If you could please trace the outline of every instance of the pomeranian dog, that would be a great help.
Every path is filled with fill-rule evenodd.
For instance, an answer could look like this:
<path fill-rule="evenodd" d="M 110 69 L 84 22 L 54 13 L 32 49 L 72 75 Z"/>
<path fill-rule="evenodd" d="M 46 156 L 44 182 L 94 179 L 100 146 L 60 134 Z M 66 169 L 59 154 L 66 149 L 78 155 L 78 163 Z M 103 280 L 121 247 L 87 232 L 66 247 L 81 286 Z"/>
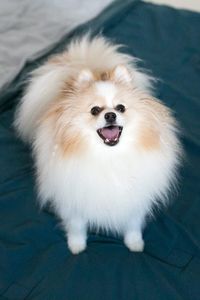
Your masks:
<path fill-rule="evenodd" d="M 68 246 L 72 253 L 77 254 L 86 248 L 88 228 L 102 229 L 107 232 L 112 232 L 123 237 L 125 245 L 132 251 L 143 251 L 144 245 L 142 233 L 147 217 L 152 214 L 154 207 L 167 202 L 167 195 L 176 179 L 177 168 L 179 164 L 182 151 L 177 134 L 177 125 L 169 109 L 154 98 L 151 89 L 151 78 L 136 68 L 136 59 L 119 51 L 119 45 L 114 45 L 103 37 L 90 38 L 88 35 L 71 42 L 66 51 L 50 58 L 45 64 L 34 71 L 21 102 L 16 113 L 15 124 L 19 134 L 24 140 L 31 143 L 35 160 L 38 190 L 40 202 L 42 206 L 48 203 L 52 205 L 62 224 L 68 240 Z"/>

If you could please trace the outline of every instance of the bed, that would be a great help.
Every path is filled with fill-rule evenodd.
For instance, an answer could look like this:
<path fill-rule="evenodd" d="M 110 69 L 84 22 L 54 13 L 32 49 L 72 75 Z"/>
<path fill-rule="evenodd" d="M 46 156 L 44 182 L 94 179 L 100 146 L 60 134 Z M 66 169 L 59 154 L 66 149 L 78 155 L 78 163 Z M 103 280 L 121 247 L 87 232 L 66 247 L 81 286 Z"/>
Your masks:
<path fill-rule="evenodd" d="M 159 300 L 200 300 L 200 171 L 199 151 L 200 147 L 200 128 L 199 124 L 200 100 L 200 14 L 147 3 L 137 0 L 114 1 L 95 18 L 67 33 L 55 44 L 43 51 L 39 57 L 25 61 L 22 69 L 9 84 L 3 86 L 0 92 L 0 299 L 5 300 Z M 156 218 L 150 221 L 144 233 L 145 249 L 143 253 L 131 253 L 123 244 L 121 239 L 101 233 L 90 232 L 87 250 L 76 256 L 72 255 L 67 247 L 66 240 L 55 216 L 48 207 L 41 212 L 37 204 L 33 163 L 29 146 L 18 139 L 12 125 L 15 108 L 23 93 L 29 73 L 54 53 L 62 51 L 74 36 L 81 35 L 89 30 L 93 36 L 100 33 L 116 42 L 125 45 L 123 51 L 140 58 L 139 66 L 150 71 L 157 78 L 156 89 L 156 96 L 172 109 L 180 123 L 182 133 L 181 138 L 185 151 L 185 160 L 181 171 L 178 190 L 170 195 L 170 206 L 156 213 Z"/>

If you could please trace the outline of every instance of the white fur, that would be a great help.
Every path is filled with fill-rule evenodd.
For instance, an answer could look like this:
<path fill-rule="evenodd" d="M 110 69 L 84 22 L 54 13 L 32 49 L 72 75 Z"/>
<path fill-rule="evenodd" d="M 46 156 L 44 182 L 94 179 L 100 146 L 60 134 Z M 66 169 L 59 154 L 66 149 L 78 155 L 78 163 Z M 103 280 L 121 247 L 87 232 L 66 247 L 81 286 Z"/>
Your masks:
<path fill-rule="evenodd" d="M 116 90 L 114 84 L 109 82 L 102 82 L 104 81 L 96 83 L 96 86 L 97 94 L 103 97 L 106 101 L 106 106 L 109 108 L 113 108 L 113 100 L 116 93 Z"/>
<path fill-rule="evenodd" d="M 43 205 L 50 201 L 61 220 L 68 237 L 68 246 L 75 255 L 86 248 L 86 237 L 87 227 L 111 231 L 124 236 L 124 242 L 131 251 L 142 251 L 144 247 L 144 242 L 142 238 L 142 230 L 145 224 L 145 217 L 152 213 L 153 206 L 161 202 L 165 203 L 165 197 L 174 178 L 180 152 L 174 127 L 164 127 L 161 137 L 162 146 L 160 150 L 146 152 L 133 147 L 134 140 L 138 133 L 137 125 L 140 116 L 136 114 L 130 126 L 126 126 L 126 122 L 118 113 L 118 125 L 124 125 L 124 131 L 117 146 L 111 147 L 105 146 L 97 135 L 96 130 L 90 128 L 80 120 L 80 128 L 84 129 L 90 142 L 88 151 L 76 156 L 63 158 L 58 152 L 58 146 L 53 142 L 51 127 L 46 125 L 38 125 L 38 121 L 61 90 L 65 80 L 73 74 L 79 74 L 81 69 L 98 70 L 103 70 L 123 64 L 128 68 L 137 88 L 150 92 L 149 88 L 151 84 L 147 76 L 137 71 L 133 58 L 117 51 L 118 47 L 111 44 L 101 37 L 96 38 L 91 41 L 86 36 L 81 41 L 77 40 L 68 47 L 68 57 L 71 62 L 55 65 L 47 64 L 36 71 L 19 108 L 16 117 L 16 124 L 20 135 L 26 139 L 33 140 L 37 171 L 37 179 L 41 204 Z M 106 99 L 107 107 L 113 109 L 113 99 L 116 91 L 113 84 L 99 81 L 96 85 L 96 92 Z M 82 80 L 92 79 L 87 72 L 82 74 Z M 97 126 L 103 126 L 106 121 L 102 118 Z M 118 75 L 124 77 L 124 71 L 119 69 Z M 125 72 L 125 78 L 129 80 L 128 76 Z"/>

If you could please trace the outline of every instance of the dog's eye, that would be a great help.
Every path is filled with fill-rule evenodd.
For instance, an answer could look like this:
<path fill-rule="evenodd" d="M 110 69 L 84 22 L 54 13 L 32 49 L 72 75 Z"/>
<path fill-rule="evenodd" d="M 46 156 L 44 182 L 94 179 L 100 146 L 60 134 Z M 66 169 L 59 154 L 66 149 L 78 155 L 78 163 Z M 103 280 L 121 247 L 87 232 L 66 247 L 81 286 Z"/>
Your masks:
<path fill-rule="evenodd" d="M 126 109 L 124 105 L 120 104 L 118 104 L 115 109 L 120 112 L 122 113 L 125 112 Z"/>
<path fill-rule="evenodd" d="M 95 116 L 99 114 L 100 113 L 102 109 L 100 107 L 96 106 L 94 106 L 91 110 L 91 114 Z"/>

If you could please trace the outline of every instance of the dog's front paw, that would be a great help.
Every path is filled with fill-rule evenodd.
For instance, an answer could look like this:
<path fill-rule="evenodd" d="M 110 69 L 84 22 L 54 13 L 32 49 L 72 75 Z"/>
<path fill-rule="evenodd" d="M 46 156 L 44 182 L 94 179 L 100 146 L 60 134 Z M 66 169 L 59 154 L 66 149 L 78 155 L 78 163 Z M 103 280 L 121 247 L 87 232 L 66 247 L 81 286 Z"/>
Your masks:
<path fill-rule="evenodd" d="M 68 236 L 68 246 L 70 250 L 73 254 L 78 254 L 86 249 L 86 238 L 82 236 Z"/>
<path fill-rule="evenodd" d="M 144 240 L 142 238 L 141 234 L 136 232 L 130 232 L 125 235 L 124 242 L 126 246 L 127 246 L 130 251 L 137 252 L 142 252 L 144 249 Z"/>

